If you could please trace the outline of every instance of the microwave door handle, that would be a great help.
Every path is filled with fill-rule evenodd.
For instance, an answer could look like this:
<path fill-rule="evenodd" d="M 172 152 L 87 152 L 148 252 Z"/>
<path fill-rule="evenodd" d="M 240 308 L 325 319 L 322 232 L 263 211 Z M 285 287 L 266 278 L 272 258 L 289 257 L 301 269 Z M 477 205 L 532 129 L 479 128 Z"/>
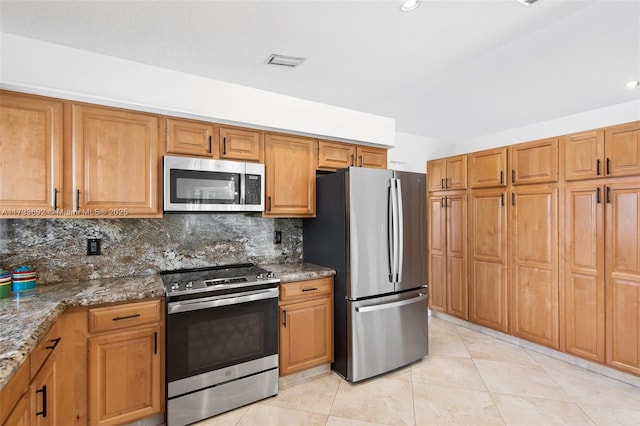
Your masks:
<path fill-rule="evenodd" d="M 241 178 L 239 183 L 240 199 L 240 205 L 244 205 L 245 203 L 245 197 L 247 173 L 246 172 L 242 174 L 241 173 Z"/>

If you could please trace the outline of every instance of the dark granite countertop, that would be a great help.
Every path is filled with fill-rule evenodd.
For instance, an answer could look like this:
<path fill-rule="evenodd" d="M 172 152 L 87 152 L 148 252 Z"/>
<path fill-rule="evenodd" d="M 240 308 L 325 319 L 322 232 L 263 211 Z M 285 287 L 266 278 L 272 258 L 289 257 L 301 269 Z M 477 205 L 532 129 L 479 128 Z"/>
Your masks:
<path fill-rule="evenodd" d="M 257 265 L 262 268 L 274 273 L 275 277 L 280 278 L 281 283 L 314 279 L 335 275 L 335 271 L 329 268 L 305 262 L 301 262 L 297 263 L 272 264 L 262 265 Z"/>
<path fill-rule="evenodd" d="M 35 294 L 31 297 L 18 300 L 10 298 L 0 300 L 0 371 L 0 391 L 2 390 L 59 316 L 67 307 L 88 306 L 129 301 L 164 296 L 164 287 L 159 275 L 149 275 L 107 279 L 102 279 L 36 286 Z"/>

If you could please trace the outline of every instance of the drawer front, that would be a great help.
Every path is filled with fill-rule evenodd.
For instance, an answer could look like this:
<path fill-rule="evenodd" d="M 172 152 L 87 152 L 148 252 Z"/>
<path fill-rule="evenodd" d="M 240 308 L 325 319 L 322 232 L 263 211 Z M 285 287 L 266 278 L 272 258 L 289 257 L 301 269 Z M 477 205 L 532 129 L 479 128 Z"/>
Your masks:
<path fill-rule="evenodd" d="M 333 277 L 326 277 L 318 279 L 302 281 L 286 283 L 280 284 L 280 301 L 283 302 L 294 300 L 298 301 L 302 298 L 310 298 L 319 295 L 333 294 Z"/>
<path fill-rule="evenodd" d="M 89 309 L 89 332 L 92 333 L 114 330 L 161 321 L 161 300 L 150 300 L 152 301 L 138 302 L 118 305 L 106 307 Z"/>
<path fill-rule="evenodd" d="M 54 323 L 32 352 L 30 356 L 30 377 L 33 378 L 37 373 L 47 359 L 62 342 L 57 330 L 57 325 Z"/>
<path fill-rule="evenodd" d="M 30 369 L 30 359 L 27 358 L 12 378 L 0 392 L 0 424 L 4 424 L 5 420 L 22 395 L 26 394 L 30 381 L 29 373 Z"/>

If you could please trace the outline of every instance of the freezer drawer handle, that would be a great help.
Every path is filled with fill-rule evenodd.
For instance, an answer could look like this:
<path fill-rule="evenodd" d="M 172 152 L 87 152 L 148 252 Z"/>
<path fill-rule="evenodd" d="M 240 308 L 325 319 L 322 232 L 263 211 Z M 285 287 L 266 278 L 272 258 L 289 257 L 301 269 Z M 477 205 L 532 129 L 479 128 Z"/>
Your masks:
<path fill-rule="evenodd" d="M 369 306 L 363 307 L 355 307 L 356 312 L 369 312 L 382 310 L 394 308 L 407 305 L 417 303 L 426 300 L 428 296 L 425 294 L 420 293 L 419 296 L 411 299 L 394 302 L 380 305 Z"/>

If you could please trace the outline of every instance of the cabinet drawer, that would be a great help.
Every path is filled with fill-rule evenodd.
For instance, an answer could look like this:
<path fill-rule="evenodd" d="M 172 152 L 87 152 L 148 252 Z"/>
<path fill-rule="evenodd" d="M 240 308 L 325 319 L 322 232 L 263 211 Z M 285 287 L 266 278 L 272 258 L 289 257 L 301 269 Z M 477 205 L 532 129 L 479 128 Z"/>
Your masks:
<path fill-rule="evenodd" d="M 323 278 L 303 281 L 293 282 L 281 284 L 280 289 L 280 299 L 282 303 L 290 300 L 298 300 L 301 298 L 310 298 L 319 295 L 333 294 L 333 277 L 325 277 Z"/>
<path fill-rule="evenodd" d="M 58 346 L 61 342 L 60 334 L 59 336 L 56 323 L 54 323 L 49 330 L 31 353 L 30 358 L 30 377 L 33 378 L 47 359 Z"/>
<path fill-rule="evenodd" d="M 22 395 L 26 393 L 29 385 L 30 379 L 29 373 L 30 369 L 30 361 L 28 357 L 23 364 L 19 368 L 13 377 L 7 384 L 0 393 L 0 424 L 4 424 L 5 420 Z"/>
<path fill-rule="evenodd" d="M 89 332 L 92 333 L 113 330 L 155 322 L 161 321 L 161 305 L 160 300 L 150 300 L 152 301 L 138 302 L 106 307 L 91 309 L 89 311 Z"/>

